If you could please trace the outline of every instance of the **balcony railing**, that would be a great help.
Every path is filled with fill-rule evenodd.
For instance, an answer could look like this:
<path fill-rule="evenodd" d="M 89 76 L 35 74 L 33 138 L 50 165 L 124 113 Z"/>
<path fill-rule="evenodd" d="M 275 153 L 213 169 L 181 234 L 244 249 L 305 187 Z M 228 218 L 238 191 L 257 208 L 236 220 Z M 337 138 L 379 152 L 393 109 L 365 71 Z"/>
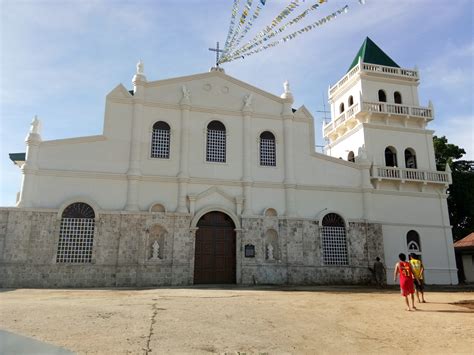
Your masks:
<path fill-rule="evenodd" d="M 418 117 L 432 119 L 433 117 L 433 111 L 431 107 L 408 106 L 404 105 L 396 104 L 392 104 L 381 102 L 363 102 L 363 110 L 369 112 L 385 113 L 389 114 Z"/>
<path fill-rule="evenodd" d="M 372 166 L 371 173 L 371 177 L 374 179 L 401 180 L 435 183 L 450 184 L 450 179 L 448 172 L 435 171 L 412 169 L 392 167 Z"/>
<path fill-rule="evenodd" d="M 360 62 L 334 85 L 329 88 L 329 96 L 330 96 L 345 84 L 351 78 L 355 75 L 360 72 L 377 73 L 393 76 L 397 76 L 412 79 L 417 79 L 419 78 L 417 70 L 406 69 L 367 63 Z"/>
<path fill-rule="evenodd" d="M 427 107 L 411 106 L 396 104 L 391 104 L 383 102 L 362 102 L 362 110 L 357 102 L 350 107 L 333 121 L 330 122 L 324 126 L 323 131 L 325 136 L 338 127 L 343 123 L 361 111 L 368 112 L 385 114 L 423 118 L 430 120 L 433 118 L 433 111 L 432 107 Z"/>

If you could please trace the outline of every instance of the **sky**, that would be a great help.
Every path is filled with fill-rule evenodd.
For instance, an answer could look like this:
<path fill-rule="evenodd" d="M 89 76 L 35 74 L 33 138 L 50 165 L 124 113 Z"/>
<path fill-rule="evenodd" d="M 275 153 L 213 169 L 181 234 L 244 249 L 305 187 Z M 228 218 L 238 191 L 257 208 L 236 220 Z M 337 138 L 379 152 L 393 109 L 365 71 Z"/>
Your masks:
<path fill-rule="evenodd" d="M 8 153 L 25 152 L 25 138 L 34 114 L 42 121 L 42 140 L 102 134 L 105 97 L 119 82 L 130 88 L 137 61 L 143 59 L 146 77 L 151 81 L 206 72 L 214 63 L 216 54 L 207 50 L 219 40 L 223 44 L 226 40 L 233 0 L 0 0 L 0 206 L 14 206 L 21 182 L 21 170 L 9 160 Z M 227 74 L 276 95 L 283 93 L 283 81 L 289 80 L 295 99 L 295 108 L 305 104 L 315 118 L 317 145 L 324 144 L 321 135 L 322 112 L 327 106 L 327 89 L 344 75 L 365 38 L 369 37 L 403 68 L 418 68 L 421 78 L 419 87 L 420 105 L 426 107 L 431 99 L 435 109 L 435 120 L 428 126 L 439 136 L 445 135 L 449 142 L 463 147 L 467 152 L 464 159 L 474 159 L 474 116 L 473 112 L 474 72 L 474 0 L 367 0 L 364 6 L 356 0 L 330 0 L 307 17 L 314 21 L 348 4 L 349 11 L 323 26 L 272 49 L 223 65 Z M 262 13 L 243 42 L 270 22 L 289 1 L 267 0 Z M 304 9 L 317 1 L 306 0 L 299 8 Z"/>

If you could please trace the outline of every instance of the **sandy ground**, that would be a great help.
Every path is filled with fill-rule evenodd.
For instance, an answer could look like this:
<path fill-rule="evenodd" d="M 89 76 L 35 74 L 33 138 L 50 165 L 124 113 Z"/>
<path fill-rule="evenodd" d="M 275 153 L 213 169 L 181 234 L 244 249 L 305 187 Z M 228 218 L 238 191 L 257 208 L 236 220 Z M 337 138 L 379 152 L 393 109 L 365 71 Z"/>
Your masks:
<path fill-rule="evenodd" d="M 42 290 L 34 289 L 0 290 L 0 328 L 50 343 L 80 353 L 96 354 L 199 353 L 320 353 L 327 354 L 354 353 L 402 353 L 433 354 L 474 353 L 474 292 L 428 292 L 426 297 L 429 303 L 420 304 L 416 312 L 405 312 L 403 300 L 395 289 L 383 291 L 365 288 L 347 287 L 334 288 L 310 287 L 294 289 L 270 288 L 247 289 L 237 288 L 169 288 L 134 290 L 127 289 L 79 290 Z M 468 301 L 466 305 L 454 305 L 460 301 Z"/>

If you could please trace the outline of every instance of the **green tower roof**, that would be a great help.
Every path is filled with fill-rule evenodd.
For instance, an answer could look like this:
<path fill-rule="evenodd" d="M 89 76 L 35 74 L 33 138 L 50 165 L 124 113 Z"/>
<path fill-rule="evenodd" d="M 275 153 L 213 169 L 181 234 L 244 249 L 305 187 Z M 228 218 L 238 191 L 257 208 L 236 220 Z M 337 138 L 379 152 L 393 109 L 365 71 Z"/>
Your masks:
<path fill-rule="evenodd" d="M 384 52 L 367 36 L 355 57 L 348 71 L 349 72 L 352 68 L 356 66 L 360 57 L 363 62 L 367 63 L 383 65 L 384 66 L 395 67 L 399 68 L 400 66 L 396 63 Z"/>

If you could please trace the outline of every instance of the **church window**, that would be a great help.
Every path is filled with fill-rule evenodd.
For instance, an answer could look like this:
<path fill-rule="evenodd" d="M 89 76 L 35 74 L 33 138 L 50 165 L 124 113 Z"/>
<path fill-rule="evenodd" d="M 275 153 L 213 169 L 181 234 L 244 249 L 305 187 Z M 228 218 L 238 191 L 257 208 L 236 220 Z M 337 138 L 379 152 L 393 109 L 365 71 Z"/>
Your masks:
<path fill-rule="evenodd" d="M 339 107 L 339 113 L 343 113 L 345 108 L 344 107 L 344 103 L 341 103 Z"/>
<path fill-rule="evenodd" d="M 397 158 L 396 149 L 393 147 L 390 146 L 385 149 L 385 165 L 388 167 L 396 167 L 397 165 Z"/>
<path fill-rule="evenodd" d="M 329 213 L 322 219 L 322 238 L 323 260 L 325 265 L 348 265 L 348 256 L 346 238 L 346 233 L 345 224 L 343 218 L 337 214 L 333 213 Z"/>
<path fill-rule="evenodd" d="M 416 169 L 417 167 L 416 156 L 415 151 L 411 148 L 407 148 L 405 151 L 405 167 L 407 168 Z"/>
<path fill-rule="evenodd" d="M 397 104 L 402 104 L 402 98 L 400 92 L 396 91 L 395 93 L 394 91 L 394 102 Z"/>
<path fill-rule="evenodd" d="M 355 158 L 354 153 L 353 151 L 350 151 L 348 155 L 347 161 L 348 160 L 350 162 L 355 162 Z"/>
<path fill-rule="evenodd" d="M 387 102 L 386 95 L 384 90 L 379 90 L 378 92 L 378 96 L 379 102 Z"/>
<path fill-rule="evenodd" d="M 349 96 L 348 103 L 348 107 L 351 107 L 354 103 L 353 96 L 351 96 L 353 95 Z"/>
<path fill-rule="evenodd" d="M 410 230 L 407 234 L 406 238 L 407 242 L 407 248 L 409 253 L 421 253 L 421 249 L 420 238 L 419 233 L 413 230 Z"/>
<path fill-rule="evenodd" d="M 61 220 L 58 247 L 56 261 L 58 263 L 90 263 L 92 260 L 92 252 L 95 227 L 95 213 L 91 206 L 85 203 L 73 203 L 63 211 Z"/>
<path fill-rule="evenodd" d="M 276 154 L 275 137 L 271 132 L 265 131 L 260 136 L 260 166 L 276 166 Z"/>
<path fill-rule="evenodd" d="M 207 134 L 206 157 L 206 161 L 211 162 L 217 162 L 226 163 L 226 131 L 225 127 L 221 122 L 217 121 L 211 121 L 207 127 Z"/>
<path fill-rule="evenodd" d="M 151 147 L 151 157 L 156 158 L 169 159 L 170 155 L 170 127 L 167 123 L 162 121 L 157 121 L 153 126 L 152 138 Z"/>

